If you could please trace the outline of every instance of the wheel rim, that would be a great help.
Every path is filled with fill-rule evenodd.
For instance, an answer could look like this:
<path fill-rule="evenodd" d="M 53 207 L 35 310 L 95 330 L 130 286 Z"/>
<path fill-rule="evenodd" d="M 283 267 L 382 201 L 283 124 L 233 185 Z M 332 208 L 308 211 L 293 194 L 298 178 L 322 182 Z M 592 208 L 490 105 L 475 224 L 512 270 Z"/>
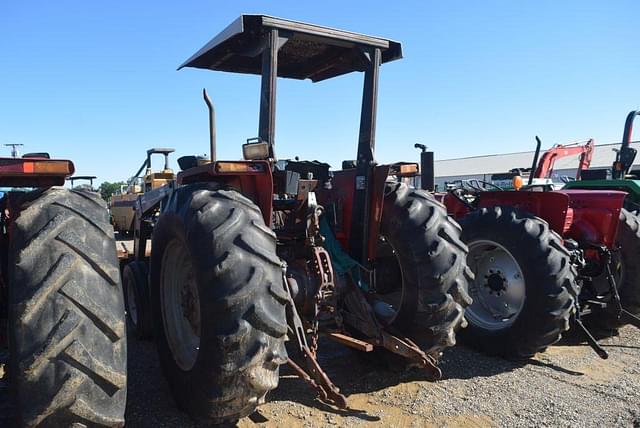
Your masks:
<path fill-rule="evenodd" d="M 127 277 L 126 289 L 127 297 L 127 308 L 130 320 L 136 328 L 138 324 L 138 313 L 135 296 L 134 286 L 134 282 L 130 276 L 130 273 Z"/>
<path fill-rule="evenodd" d="M 488 330 L 499 330 L 511 326 L 517 319 L 524 306 L 526 295 L 526 287 L 523 273 L 513 255 L 503 246 L 495 242 L 487 240 L 478 240 L 469 244 L 468 263 L 475 273 L 475 279 L 470 285 L 470 293 L 474 302 L 467 308 L 465 314 L 468 321 L 475 325 Z"/>
<path fill-rule="evenodd" d="M 190 370 L 194 366 L 198 356 L 200 340 L 200 306 L 196 278 L 192 260 L 182 241 L 174 240 L 169 243 L 164 253 L 162 261 L 160 290 L 162 314 L 165 334 L 169 348 L 177 365 L 184 371 Z"/>
<path fill-rule="evenodd" d="M 385 237 L 381 236 L 379 238 L 377 254 L 388 253 L 390 263 L 395 263 L 400 274 L 400 287 L 396 287 L 391 290 L 384 292 L 377 291 L 378 302 L 374 302 L 373 307 L 375 313 L 381 321 L 388 325 L 392 324 L 398 317 L 401 311 L 401 307 L 404 300 L 405 289 L 401 265 L 397 253 L 389 241 Z M 393 282 L 396 278 L 389 277 L 382 280 Z M 388 246 L 385 251 L 380 247 Z"/>

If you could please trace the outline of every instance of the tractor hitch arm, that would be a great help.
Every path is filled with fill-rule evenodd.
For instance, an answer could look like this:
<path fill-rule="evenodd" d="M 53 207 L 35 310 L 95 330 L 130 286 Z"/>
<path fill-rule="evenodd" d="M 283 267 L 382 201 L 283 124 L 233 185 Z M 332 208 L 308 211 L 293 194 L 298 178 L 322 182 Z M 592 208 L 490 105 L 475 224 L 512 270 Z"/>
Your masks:
<path fill-rule="evenodd" d="M 371 306 L 360 289 L 359 289 L 352 280 L 352 289 L 345 301 L 348 310 L 343 313 L 344 321 L 370 338 L 365 341 L 372 344 L 372 345 L 382 347 L 395 354 L 405 357 L 419 367 L 426 370 L 429 380 L 439 380 L 442 376 L 442 372 L 437 366 L 437 362 L 432 356 L 428 355 L 423 351 L 416 344 L 406 337 L 395 331 L 390 327 L 384 327 L 378 322 Z"/>
<path fill-rule="evenodd" d="M 300 354 L 305 362 L 306 370 L 296 363 L 292 358 L 288 358 L 287 363 L 296 373 L 297 375 L 315 389 L 321 400 L 326 403 L 331 404 L 343 409 L 348 407 L 346 398 L 323 370 L 320 366 L 314 354 L 309 347 L 306 338 L 305 329 L 295 306 L 290 287 L 285 275 L 286 267 L 283 270 L 283 283 L 286 289 L 289 299 L 286 311 L 290 331 L 296 338 Z"/>

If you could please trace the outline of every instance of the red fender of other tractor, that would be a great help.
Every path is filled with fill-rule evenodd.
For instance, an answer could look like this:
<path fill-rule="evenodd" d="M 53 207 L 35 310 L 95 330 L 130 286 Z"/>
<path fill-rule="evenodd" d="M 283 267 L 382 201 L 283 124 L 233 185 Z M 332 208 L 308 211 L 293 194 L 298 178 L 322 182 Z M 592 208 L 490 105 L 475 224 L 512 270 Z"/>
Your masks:
<path fill-rule="evenodd" d="M 614 247 L 619 221 L 620 212 L 623 207 L 626 193 L 618 191 L 605 191 L 579 190 L 561 190 L 556 192 L 566 194 L 570 199 L 570 210 L 574 213 L 570 228 L 565 235 L 579 242 L 585 242 L 605 246 L 610 249 Z"/>
<path fill-rule="evenodd" d="M 479 196 L 478 207 L 505 206 L 513 207 L 541 218 L 548 222 L 550 227 L 564 238 L 574 239 L 584 247 L 590 245 L 603 245 L 611 249 L 614 245 L 619 219 L 619 214 L 624 202 L 625 193 L 616 191 L 600 191 L 564 190 L 547 192 L 525 191 L 483 192 Z"/>
<path fill-rule="evenodd" d="M 31 157 L 27 158 L 0 158 L 0 186 L 7 187 L 40 187 L 59 186 L 64 185 L 66 178 L 71 176 L 75 171 L 73 163 L 68 160 L 56 160 L 43 157 Z"/>

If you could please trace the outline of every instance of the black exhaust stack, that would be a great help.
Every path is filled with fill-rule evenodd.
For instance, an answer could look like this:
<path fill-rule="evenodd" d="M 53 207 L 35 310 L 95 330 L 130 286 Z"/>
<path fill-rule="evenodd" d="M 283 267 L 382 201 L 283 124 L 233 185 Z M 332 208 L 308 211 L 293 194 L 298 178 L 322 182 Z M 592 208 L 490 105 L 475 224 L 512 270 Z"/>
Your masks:
<path fill-rule="evenodd" d="M 434 160 L 434 152 L 425 150 L 428 148 L 424 145 L 419 143 L 417 143 L 413 146 L 421 150 L 420 159 L 421 187 L 421 189 L 431 192 L 435 192 Z"/>
<path fill-rule="evenodd" d="M 532 185 L 534 177 L 535 172 L 537 168 L 538 161 L 541 148 L 541 144 L 542 144 L 540 139 L 537 135 L 535 138 L 537 143 L 535 152 L 529 177 L 528 184 L 529 186 Z"/>
<path fill-rule="evenodd" d="M 213 163 L 216 159 L 216 133 L 215 112 L 213 104 L 206 90 L 207 89 L 203 89 L 203 96 L 204 100 L 207 105 L 209 113 L 209 120 L 210 142 L 210 158 Z"/>

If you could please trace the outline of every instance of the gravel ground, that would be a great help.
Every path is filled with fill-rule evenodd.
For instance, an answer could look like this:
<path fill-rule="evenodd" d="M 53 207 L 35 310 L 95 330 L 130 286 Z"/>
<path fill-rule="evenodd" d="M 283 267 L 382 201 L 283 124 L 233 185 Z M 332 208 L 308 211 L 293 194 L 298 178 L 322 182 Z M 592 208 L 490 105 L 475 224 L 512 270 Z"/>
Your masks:
<path fill-rule="evenodd" d="M 401 427 L 450 426 L 475 427 L 498 426 L 617 426 L 640 427 L 640 331 L 632 327 L 625 327 L 618 336 L 602 341 L 610 355 L 609 360 L 601 360 L 587 346 L 565 342 L 526 362 L 516 363 L 485 356 L 461 346 L 447 350 L 441 365 L 445 378 L 437 382 L 426 382 L 419 370 L 392 371 L 336 344 L 321 342 L 321 363 L 347 396 L 351 409 L 339 410 L 318 402 L 313 391 L 284 368 L 280 387 L 269 396 L 268 402 L 253 415 L 240 421 L 239 427 L 267 426 L 280 427 L 362 426 L 366 424 Z M 126 418 L 128 427 L 199 427 L 207 425 L 195 422 L 176 409 L 160 370 L 154 343 L 129 339 L 129 397 Z M 7 353 L 0 352 L 0 426 L 7 426 L 9 411 L 6 381 L 2 380 Z"/>
<path fill-rule="evenodd" d="M 640 427 L 640 331 L 632 327 L 625 327 L 618 336 L 602 341 L 610 355 L 609 360 L 601 360 L 588 346 L 564 342 L 526 362 L 516 363 L 485 356 L 461 346 L 448 350 L 441 364 L 445 379 L 434 383 L 423 380 L 421 371 L 394 372 L 366 360 L 357 354 L 332 343 L 324 344 L 321 364 L 348 397 L 351 410 L 334 409 L 315 400 L 313 391 L 284 369 L 280 387 L 269 396 L 268 402 L 253 415 L 240 421 L 240 427 L 260 426 L 315 427 L 336 425 L 345 426 L 375 425 L 416 427 L 431 426 L 483 427 L 488 426 L 619 426 Z M 128 425 L 135 427 L 203 427 L 176 410 L 160 371 L 154 344 L 130 340 Z"/>

